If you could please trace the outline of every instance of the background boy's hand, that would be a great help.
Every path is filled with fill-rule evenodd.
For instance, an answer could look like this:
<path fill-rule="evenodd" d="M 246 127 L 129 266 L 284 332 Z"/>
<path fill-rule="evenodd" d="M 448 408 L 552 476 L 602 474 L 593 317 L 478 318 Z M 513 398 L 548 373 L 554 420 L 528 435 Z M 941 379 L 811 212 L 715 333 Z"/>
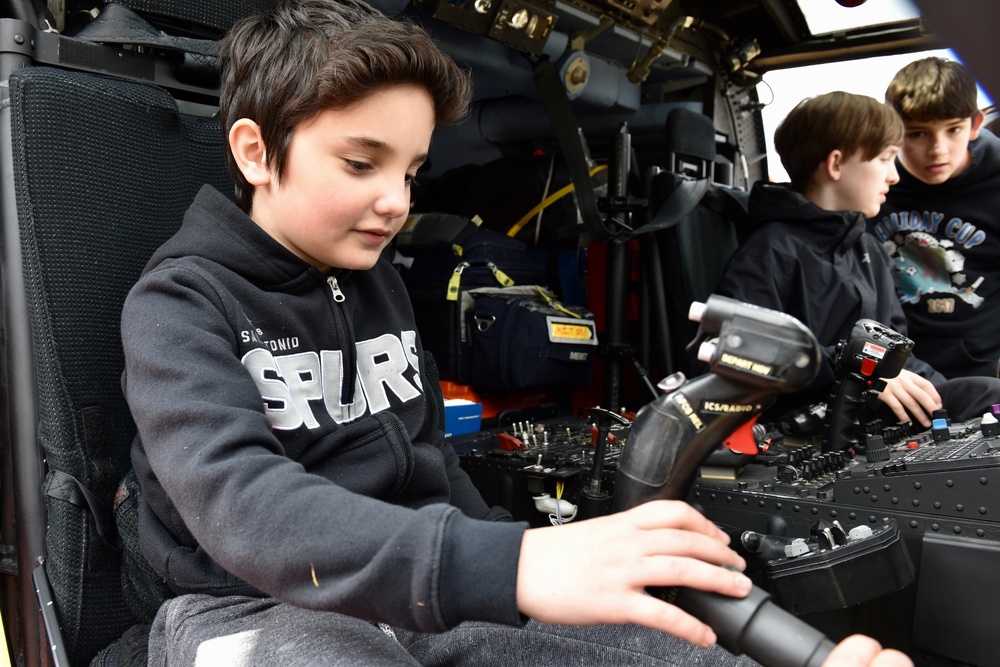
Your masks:
<path fill-rule="evenodd" d="M 831 653 L 823 664 L 823 667 L 913 667 L 912 661 L 901 652 L 890 649 L 883 650 L 878 642 L 868 637 L 861 635 L 852 635 L 841 642 Z"/>
<path fill-rule="evenodd" d="M 550 624 L 583 625 L 635 623 L 664 631 L 703 647 L 715 643 L 716 636 L 709 626 L 678 608 L 644 592 L 647 586 L 685 586 L 742 598 L 750 591 L 751 581 L 743 574 L 721 567 L 725 565 L 745 569 L 745 561 L 728 547 L 729 537 L 685 502 L 660 500 L 648 502 L 624 512 L 555 527 L 529 529 L 524 535 L 518 565 L 517 588 L 518 609 L 525 615 Z"/>
<path fill-rule="evenodd" d="M 921 376 L 905 369 L 900 371 L 898 376 L 886 380 L 886 387 L 879 395 L 879 399 L 889 407 L 900 421 L 907 421 L 914 420 L 927 429 L 931 426 L 931 415 L 933 411 L 942 407 L 942 401 L 937 391 L 931 382 Z"/>

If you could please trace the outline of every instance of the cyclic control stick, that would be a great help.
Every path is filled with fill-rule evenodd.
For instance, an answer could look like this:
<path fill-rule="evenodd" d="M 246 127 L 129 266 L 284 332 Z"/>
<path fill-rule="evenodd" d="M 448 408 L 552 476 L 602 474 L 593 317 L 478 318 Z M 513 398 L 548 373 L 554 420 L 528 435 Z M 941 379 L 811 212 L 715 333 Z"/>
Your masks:
<path fill-rule="evenodd" d="M 768 407 L 780 393 L 801 390 L 812 382 L 819 370 L 820 352 L 815 337 L 800 321 L 785 314 L 714 295 L 705 302 L 692 304 L 691 319 L 700 322 L 698 359 L 708 363 L 711 372 L 687 382 L 682 378 L 669 378 L 660 385 L 670 391 L 639 410 L 617 466 L 613 507 L 618 512 L 653 499 L 685 499 L 700 465 L 736 428 Z M 652 589 L 648 592 L 669 601 L 710 625 L 719 639 L 719 644 L 734 654 L 746 654 L 767 667 L 819 667 L 835 645 L 821 633 L 772 602 L 769 594 L 755 586 L 746 598 L 739 599 L 688 588 Z"/>

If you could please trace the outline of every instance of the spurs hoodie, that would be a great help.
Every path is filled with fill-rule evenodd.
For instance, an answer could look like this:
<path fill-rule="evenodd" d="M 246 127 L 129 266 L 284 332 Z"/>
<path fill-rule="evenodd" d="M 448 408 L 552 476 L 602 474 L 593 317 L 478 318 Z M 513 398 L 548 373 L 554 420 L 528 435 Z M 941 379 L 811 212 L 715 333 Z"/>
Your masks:
<path fill-rule="evenodd" d="M 384 260 L 368 271 L 336 271 L 326 276 L 277 243 L 222 194 L 205 185 L 187 212 L 180 230 L 155 253 L 125 303 L 121 327 L 126 359 L 123 387 L 138 429 L 131 456 L 142 490 L 139 531 L 144 555 L 175 592 L 269 596 L 305 608 L 333 611 L 421 631 L 442 631 L 468 619 L 519 625 L 516 603 L 517 560 L 525 524 L 509 521 L 509 513 L 486 506 L 437 426 L 423 381 L 422 352 L 406 292 L 397 272 Z"/>
<path fill-rule="evenodd" d="M 948 377 L 981 376 L 996 377 L 1000 360 L 1000 338 L 995 331 L 1000 319 L 1000 149 L 1000 140 L 987 130 L 981 130 L 979 137 L 970 143 L 971 166 L 962 173 L 940 184 L 928 186 L 899 166 L 900 182 L 891 188 L 879 215 L 869 221 L 870 230 L 892 257 L 899 297 L 909 324 L 910 334 L 924 358 Z"/>

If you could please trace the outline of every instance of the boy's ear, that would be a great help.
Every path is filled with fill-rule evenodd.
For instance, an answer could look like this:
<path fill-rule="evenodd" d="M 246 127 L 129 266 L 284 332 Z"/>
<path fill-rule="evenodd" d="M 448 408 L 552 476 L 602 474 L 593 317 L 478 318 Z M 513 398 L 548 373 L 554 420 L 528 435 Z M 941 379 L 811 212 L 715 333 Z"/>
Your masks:
<path fill-rule="evenodd" d="M 985 119 L 985 114 L 981 111 L 977 111 L 975 115 L 972 118 L 969 139 L 970 141 L 975 140 L 978 136 Z"/>
<path fill-rule="evenodd" d="M 267 185 L 270 181 L 271 175 L 268 169 L 266 158 L 266 151 L 260 126 L 252 120 L 245 118 L 241 118 L 234 123 L 229 132 L 229 138 L 230 149 L 238 167 L 249 184 L 256 186 Z"/>
<path fill-rule="evenodd" d="M 828 155 L 822 164 L 820 168 L 823 176 L 832 181 L 837 181 L 841 178 L 843 163 L 843 153 L 839 150 L 833 150 Z"/>

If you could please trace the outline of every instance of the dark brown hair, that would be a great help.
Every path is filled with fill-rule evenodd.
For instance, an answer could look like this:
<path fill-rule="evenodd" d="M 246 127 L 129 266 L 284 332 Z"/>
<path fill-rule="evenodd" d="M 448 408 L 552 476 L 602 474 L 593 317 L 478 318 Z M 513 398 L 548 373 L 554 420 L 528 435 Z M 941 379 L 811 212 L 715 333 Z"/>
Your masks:
<path fill-rule="evenodd" d="M 221 89 L 220 94 L 220 115 L 225 136 L 236 121 L 245 117 L 260 125 L 269 167 L 280 181 L 284 173 L 287 151 L 296 126 L 327 109 L 342 109 L 360 101 L 386 85 L 409 83 L 425 87 L 433 99 L 436 125 L 455 123 L 466 116 L 471 96 L 471 82 L 469 76 L 435 45 L 425 30 L 412 23 L 389 18 L 360 0 L 283 0 L 265 12 L 238 22 L 220 42 Z M 237 205 L 249 213 L 254 189 L 245 179 L 227 147 L 227 162 L 235 183 Z"/>
<path fill-rule="evenodd" d="M 832 151 L 839 150 L 848 158 L 860 152 L 862 160 L 872 160 L 888 148 L 901 144 L 904 132 L 902 120 L 891 107 L 867 96 L 835 91 L 801 101 L 777 127 L 774 137 L 775 148 L 790 179 L 793 189 L 801 192 L 809 182 L 818 167 Z"/>
<path fill-rule="evenodd" d="M 970 72 L 959 62 L 935 57 L 931 57 L 909 63 L 898 71 L 886 90 L 886 100 L 900 115 L 906 121 L 926 122 L 931 121 L 970 118 L 978 112 L 978 93 L 976 81 Z"/>

